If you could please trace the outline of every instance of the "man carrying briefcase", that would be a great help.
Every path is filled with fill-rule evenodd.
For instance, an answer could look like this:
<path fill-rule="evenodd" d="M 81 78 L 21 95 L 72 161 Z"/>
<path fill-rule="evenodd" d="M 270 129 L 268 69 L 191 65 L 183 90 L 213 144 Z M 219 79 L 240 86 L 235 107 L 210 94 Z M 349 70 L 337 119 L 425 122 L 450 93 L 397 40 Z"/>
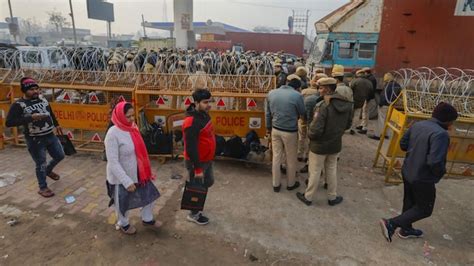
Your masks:
<path fill-rule="evenodd" d="M 185 166 L 189 174 L 189 182 L 187 182 L 182 203 L 182 209 L 191 210 L 186 219 L 199 225 L 205 225 L 209 223 L 209 219 L 201 213 L 204 207 L 205 197 L 207 193 L 207 188 L 211 187 L 214 183 L 213 170 L 213 161 L 215 156 L 216 144 L 214 129 L 209 114 L 211 97 L 211 93 L 205 89 L 196 89 L 193 94 L 194 103 L 187 109 L 186 116 L 183 125 Z"/>

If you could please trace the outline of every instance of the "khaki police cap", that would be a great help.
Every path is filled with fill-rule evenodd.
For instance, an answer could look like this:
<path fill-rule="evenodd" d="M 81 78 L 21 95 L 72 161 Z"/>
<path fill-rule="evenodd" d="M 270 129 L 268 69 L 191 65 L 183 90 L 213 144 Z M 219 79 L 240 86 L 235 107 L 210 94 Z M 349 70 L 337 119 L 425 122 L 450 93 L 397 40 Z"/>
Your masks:
<path fill-rule="evenodd" d="M 344 76 L 344 73 L 342 72 L 334 72 L 333 74 L 332 72 L 332 77 L 339 77 Z"/>
<path fill-rule="evenodd" d="M 301 79 L 298 75 L 294 74 L 292 74 L 288 76 L 287 79 L 289 81 L 293 80 L 294 79 L 300 80 L 301 82 Z"/>
<path fill-rule="evenodd" d="M 333 85 L 337 84 L 337 80 L 333 78 L 322 78 L 318 80 L 317 85 L 322 86 L 329 85 Z"/>

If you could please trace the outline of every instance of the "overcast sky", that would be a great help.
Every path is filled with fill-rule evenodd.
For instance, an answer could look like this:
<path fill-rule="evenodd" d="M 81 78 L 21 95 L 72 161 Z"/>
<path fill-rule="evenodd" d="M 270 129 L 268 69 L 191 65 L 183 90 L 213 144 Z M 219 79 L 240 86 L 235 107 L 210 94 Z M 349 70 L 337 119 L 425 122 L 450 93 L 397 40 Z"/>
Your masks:
<path fill-rule="evenodd" d="M 250 30 L 257 26 L 269 26 L 283 29 L 287 27 L 287 20 L 293 9 L 301 11 L 310 8 L 310 18 L 308 34 L 314 33 L 314 22 L 350 0 L 230 0 L 194 0 L 194 21 L 205 21 L 209 19 Z M 165 1 L 167 5 L 168 22 L 173 20 L 173 0 L 112 0 L 108 0 L 114 4 L 115 21 L 112 25 L 112 32 L 125 34 L 134 33 L 140 30 L 141 17 L 143 13 L 146 20 L 150 22 L 164 21 L 163 6 Z M 22 18 L 33 18 L 45 25 L 48 19 L 47 11 L 55 10 L 60 12 L 69 18 L 69 0 L 11 0 L 13 15 Z M 102 34 L 106 32 L 106 22 L 87 19 L 86 0 L 72 0 L 77 28 L 86 28 L 91 29 L 93 34 Z M 0 14 L 2 22 L 9 15 L 8 0 L 0 0 Z"/>

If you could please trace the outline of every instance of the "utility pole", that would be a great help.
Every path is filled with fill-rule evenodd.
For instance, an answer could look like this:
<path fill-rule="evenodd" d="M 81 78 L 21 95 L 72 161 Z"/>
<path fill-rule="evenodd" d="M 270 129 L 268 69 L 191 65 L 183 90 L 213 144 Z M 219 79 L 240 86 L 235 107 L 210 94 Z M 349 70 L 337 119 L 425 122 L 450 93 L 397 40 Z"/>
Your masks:
<path fill-rule="evenodd" d="M 306 10 L 306 13 L 303 12 L 305 11 L 298 11 L 292 10 L 293 14 L 294 24 L 294 31 L 298 30 L 303 34 L 304 32 L 305 36 L 307 36 L 308 28 L 308 24 L 309 20 L 310 10 Z"/>
<path fill-rule="evenodd" d="M 10 23 L 13 24 L 13 15 L 12 11 L 11 0 L 8 0 L 9 9 L 10 15 Z M 17 42 L 17 36 L 18 35 L 14 34 L 13 33 L 14 41 Z"/>
<path fill-rule="evenodd" d="M 147 37 L 145 23 L 144 16 L 142 13 L 142 23 L 144 35 L 145 40 Z"/>
<path fill-rule="evenodd" d="M 310 10 L 308 10 L 310 9 L 306 10 L 306 21 L 305 32 L 305 36 L 308 37 L 308 25 Z"/>
<path fill-rule="evenodd" d="M 72 23 L 74 39 L 74 47 L 77 47 L 77 39 L 75 23 L 74 15 L 73 10 L 72 4 L 72 0 L 69 0 L 70 10 L 70 15 L 72 19 Z"/>
<path fill-rule="evenodd" d="M 111 40 L 112 38 L 111 25 L 111 21 L 107 21 L 107 31 L 108 39 Z"/>

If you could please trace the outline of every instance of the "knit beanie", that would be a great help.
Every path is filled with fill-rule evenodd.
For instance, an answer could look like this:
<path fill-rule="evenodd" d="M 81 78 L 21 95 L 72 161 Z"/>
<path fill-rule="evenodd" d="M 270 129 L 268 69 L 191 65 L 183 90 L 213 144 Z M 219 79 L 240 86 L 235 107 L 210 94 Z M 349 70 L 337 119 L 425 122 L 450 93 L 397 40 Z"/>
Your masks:
<path fill-rule="evenodd" d="M 288 86 L 292 87 L 296 90 L 300 89 L 301 85 L 302 85 L 300 80 L 296 79 L 293 79 L 288 82 Z"/>
<path fill-rule="evenodd" d="M 194 91 L 192 95 L 194 102 L 200 102 L 204 100 L 209 100 L 212 96 L 208 89 L 200 88 Z"/>
<path fill-rule="evenodd" d="M 21 91 L 24 93 L 25 93 L 29 90 L 35 87 L 39 87 L 37 83 L 34 79 L 27 77 L 25 77 L 21 79 L 20 83 L 21 87 Z"/>
<path fill-rule="evenodd" d="M 458 117 L 458 113 L 456 109 L 451 105 L 449 103 L 441 102 L 434 108 L 432 115 L 432 117 L 437 119 L 438 120 L 443 123 L 455 121 Z"/>

